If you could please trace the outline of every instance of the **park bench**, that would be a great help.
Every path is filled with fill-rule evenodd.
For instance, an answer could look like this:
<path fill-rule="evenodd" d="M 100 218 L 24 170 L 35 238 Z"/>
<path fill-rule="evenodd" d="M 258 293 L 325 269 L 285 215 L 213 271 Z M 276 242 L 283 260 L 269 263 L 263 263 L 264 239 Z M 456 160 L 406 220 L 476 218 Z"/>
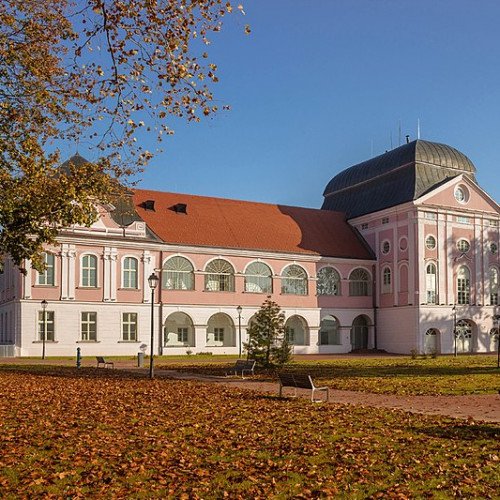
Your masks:
<path fill-rule="evenodd" d="M 329 398 L 329 387 L 316 387 L 310 375 L 285 373 L 278 373 L 279 385 L 280 383 L 279 392 L 279 397 L 282 397 L 284 387 L 285 388 L 293 388 L 295 398 L 297 395 L 297 389 L 306 389 L 311 390 L 311 402 L 319 402 L 324 401 L 328 402 Z M 326 399 L 314 399 L 315 391 L 322 391 L 326 392 Z"/>
<path fill-rule="evenodd" d="M 255 364 L 256 364 L 255 360 L 246 360 L 238 359 L 235 363 L 234 367 L 232 368 L 230 372 L 226 373 L 226 376 L 235 375 L 240 375 L 243 379 L 246 371 L 248 374 L 254 375 Z"/>
<path fill-rule="evenodd" d="M 97 368 L 101 367 L 101 366 L 105 368 L 110 367 L 114 368 L 114 363 L 112 362 L 106 361 L 104 357 L 100 356 L 96 356 L 97 364 Z"/>

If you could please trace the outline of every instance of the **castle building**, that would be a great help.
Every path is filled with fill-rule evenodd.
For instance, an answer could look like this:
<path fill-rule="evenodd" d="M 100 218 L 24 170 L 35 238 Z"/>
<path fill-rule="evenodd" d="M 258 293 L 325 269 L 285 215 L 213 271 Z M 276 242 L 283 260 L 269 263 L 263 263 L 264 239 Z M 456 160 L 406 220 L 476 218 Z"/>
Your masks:
<path fill-rule="evenodd" d="M 419 139 L 338 173 L 327 185 L 321 210 L 136 189 L 129 206 L 99 206 L 100 219 L 89 228 L 76 226 L 61 231 L 57 246 L 45 248 L 46 272 L 38 273 L 26 262 L 27 275 L 23 275 L 7 260 L 0 278 L 0 355 L 39 356 L 44 335 L 47 356 L 74 355 L 79 346 L 83 355 L 133 355 L 150 343 L 152 317 L 155 354 L 180 354 L 206 352 L 217 354 L 240 353 L 253 317 L 267 296 L 278 302 L 285 314 L 287 331 L 295 353 L 345 353 L 359 349 L 382 349 L 393 353 L 426 352 L 487 352 L 496 350 L 499 279 L 499 206 L 476 184 L 474 164 L 455 148 Z M 152 292 L 147 279 L 154 272 L 159 278 L 159 286 Z"/>

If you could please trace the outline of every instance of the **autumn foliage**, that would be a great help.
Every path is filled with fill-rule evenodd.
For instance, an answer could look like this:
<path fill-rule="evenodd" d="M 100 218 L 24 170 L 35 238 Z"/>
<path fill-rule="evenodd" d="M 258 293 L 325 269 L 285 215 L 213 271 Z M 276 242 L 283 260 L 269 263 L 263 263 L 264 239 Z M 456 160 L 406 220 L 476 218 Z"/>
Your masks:
<path fill-rule="evenodd" d="M 130 376 L 118 370 L 72 369 L 58 368 L 19 372 L 5 367 L 0 370 L 0 487 L 3 498 L 195 498 L 431 498 L 470 497 L 495 498 L 500 488 L 498 443 L 500 428 L 495 424 L 471 423 L 386 410 L 330 404 L 312 404 L 304 399 L 284 400 L 244 390 L 188 381 L 150 380 Z"/>
<path fill-rule="evenodd" d="M 58 229 L 75 223 L 88 224 L 97 216 L 92 200 L 106 202 L 116 195 L 117 185 L 112 179 L 122 179 L 148 162 L 153 153 L 144 149 L 139 140 L 141 132 L 161 139 L 172 132 L 171 118 L 178 117 L 196 121 L 219 110 L 213 102 L 212 86 L 217 80 L 217 65 L 211 61 L 207 50 L 211 36 L 222 28 L 222 18 L 234 11 L 243 13 L 243 6 L 235 7 L 227 0 L 3 0 L 0 4 L 0 193 L 0 254 L 10 254 L 18 266 L 26 258 L 35 257 L 34 264 L 40 268 L 39 252 L 43 243 L 53 241 Z M 89 165 L 70 165 L 63 172 L 60 167 L 59 147 L 69 144 L 90 148 L 97 160 Z"/>

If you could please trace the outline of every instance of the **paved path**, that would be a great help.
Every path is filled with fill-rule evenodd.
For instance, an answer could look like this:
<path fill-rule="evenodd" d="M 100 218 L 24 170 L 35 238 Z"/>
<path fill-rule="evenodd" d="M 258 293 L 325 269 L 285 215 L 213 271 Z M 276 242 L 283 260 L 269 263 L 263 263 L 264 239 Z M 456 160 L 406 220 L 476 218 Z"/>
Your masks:
<path fill-rule="evenodd" d="M 440 415 L 476 421 L 500 422 L 500 395 L 496 394 L 488 395 L 440 396 L 402 396 L 368 393 L 356 391 L 336 390 L 330 390 L 330 403 L 348 404 L 398 409 L 414 413 Z M 158 370 L 154 373 L 159 377 L 187 380 L 194 380 L 202 382 L 219 384 L 224 386 L 242 388 L 272 394 L 278 394 L 278 383 L 260 381 L 253 379 L 226 378 L 179 372 L 174 370 Z M 310 391 L 301 391 L 302 397 L 310 397 Z"/>

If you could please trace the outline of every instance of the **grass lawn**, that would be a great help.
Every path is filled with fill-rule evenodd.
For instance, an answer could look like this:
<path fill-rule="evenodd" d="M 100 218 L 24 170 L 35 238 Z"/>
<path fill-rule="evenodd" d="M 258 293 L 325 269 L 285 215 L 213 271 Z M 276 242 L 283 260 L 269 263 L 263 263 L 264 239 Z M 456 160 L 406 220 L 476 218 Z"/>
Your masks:
<path fill-rule="evenodd" d="M 312 404 L 306 400 L 283 400 L 246 391 L 187 381 L 153 380 L 131 377 L 122 371 L 49 367 L 31 372 L 26 366 L 21 372 L 7 366 L 0 371 L 0 490 L 2 498 L 29 498 L 48 495 L 64 498 L 263 498 L 416 498 L 497 498 L 500 490 L 499 424 L 474 424 L 452 419 L 409 414 L 397 411 L 336 405 Z"/>
<path fill-rule="evenodd" d="M 319 361 L 299 361 L 288 364 L 283 370 L 310 374 L 318 383 L 330 386 L 335 389 L 354 390 L 367 392 L 406 395 L 447 395 L 496 393 L 500 388 L 500 370 L 496 368 L 496 355 L 464 355 L 456 358 L 451 356 L 443 356 L 433 359 L 413 359 L 409 357 L 355 358 L 348 357 Z M 176 363 L 175 369 L 180 370 L 219 375 L 224 375 L 235 362 L 201 363 L 186 358 L 185 363 Z M 261 372 L 260 377 L 269 378 L 274 374 Z M 166 368 L 172 368 L 162 360 L 161 365 Z"/>

